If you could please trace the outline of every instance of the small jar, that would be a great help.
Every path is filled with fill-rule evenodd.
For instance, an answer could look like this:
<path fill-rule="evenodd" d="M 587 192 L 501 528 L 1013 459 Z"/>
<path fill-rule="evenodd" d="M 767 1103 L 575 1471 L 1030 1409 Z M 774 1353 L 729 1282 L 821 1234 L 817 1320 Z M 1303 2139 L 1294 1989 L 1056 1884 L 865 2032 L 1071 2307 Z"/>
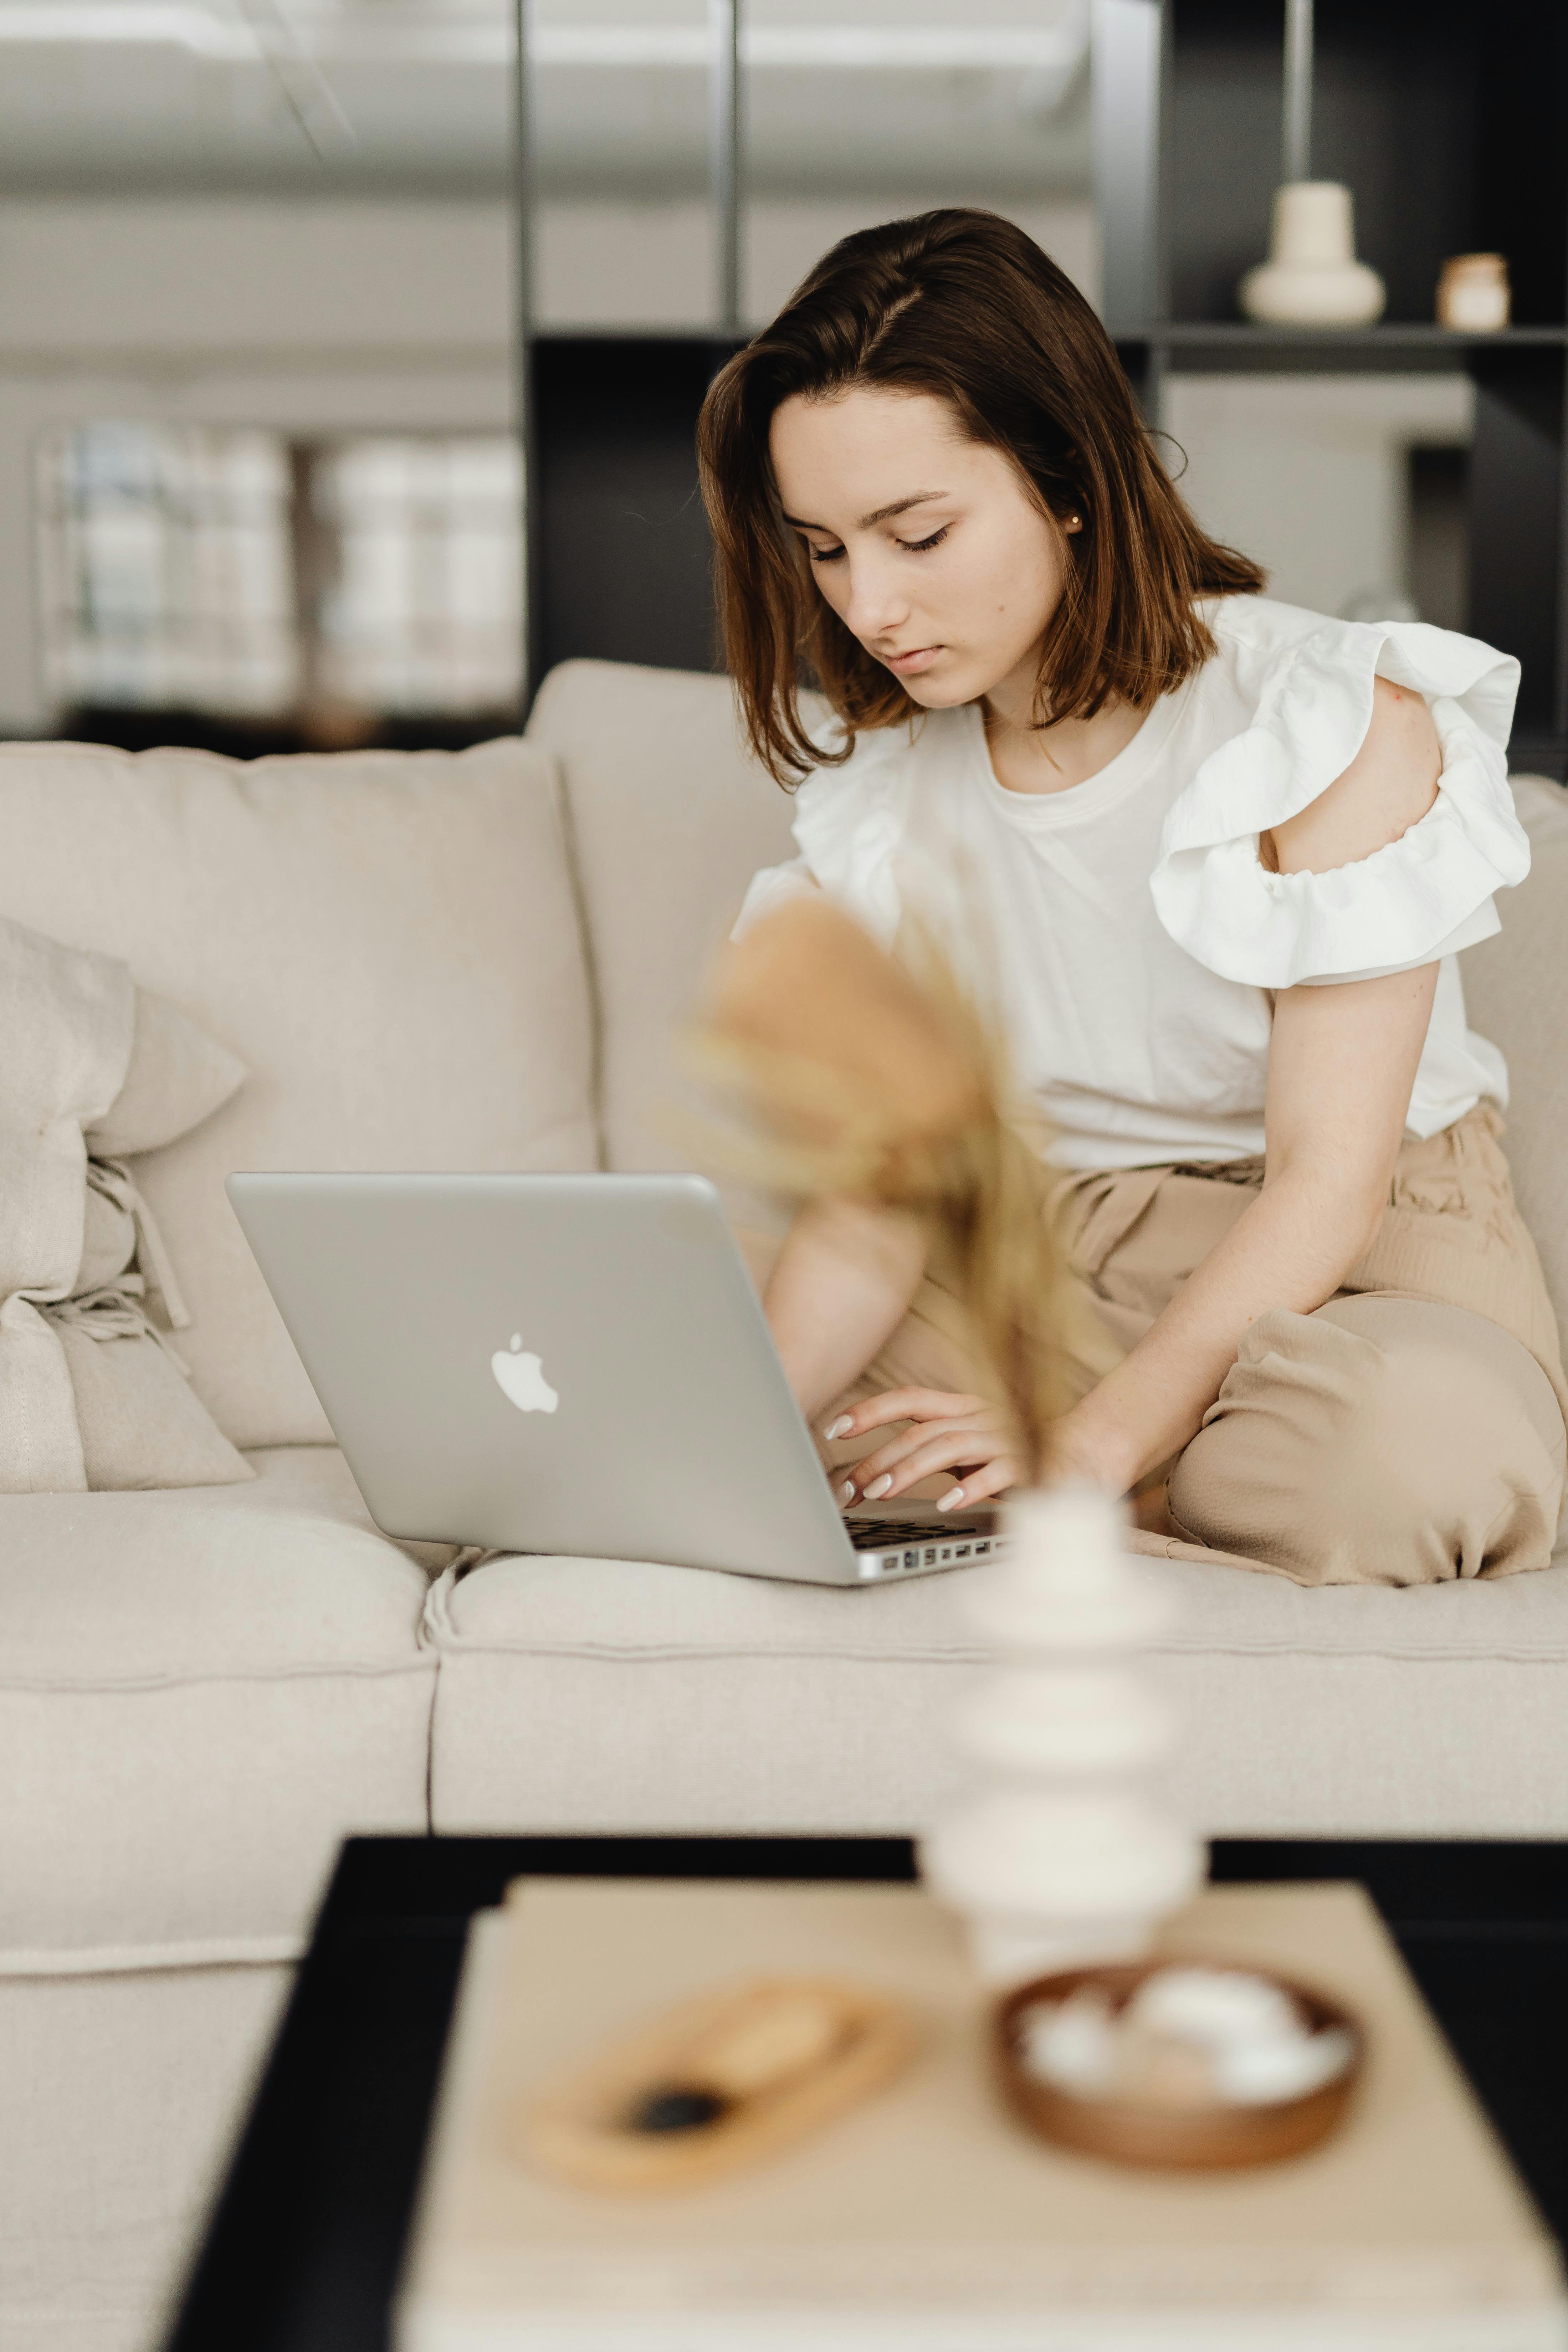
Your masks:
<path fill-rule="evenodd" d="M 1448 258 L 1443 267 L 1436 295 L 1436 320 L 1442 327 L 1471 333 L 1497 331 L 1509 326 L 1510 314 L 1510 290 L 1506 262 L 1500 254 L 1469 254 Z"/>

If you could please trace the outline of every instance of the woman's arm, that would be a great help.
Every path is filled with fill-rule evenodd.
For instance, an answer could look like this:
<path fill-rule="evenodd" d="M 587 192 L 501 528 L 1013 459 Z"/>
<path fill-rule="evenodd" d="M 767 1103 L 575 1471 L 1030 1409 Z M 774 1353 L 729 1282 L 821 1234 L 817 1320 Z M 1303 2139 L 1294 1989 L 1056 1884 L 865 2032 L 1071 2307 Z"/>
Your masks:
<path fill-rule="evenodd" d="M 1436 992 L 1436 965 L 1373 980 L 1294 987 L 1276 996 L 1266 1105 L 1266 1171 L 1263 1191 L 1125 1360 L 1061 1424 L 1063 1458 L 1124 1491 L 1168 1459 L 1197 1432 L 1254 1318 L 1272 1307 L 1308 1314 L 1326 1301 L 1373 1241 L 1386 1201 Z M 1423 698 L 1376 679 L 1370 730 L 1354 761 L 1325 793 L 1259 845 L 1276 872 L 1319 871 L 1355 862 L 1396 839 L 1434 804 L 1442 764 L 1435 727 Z"/>
<path fill-rule="evenodd" d="M 1308 1314 L 1326 1301 L 1373 1242 L 1385 1203 L 1431 1010 L 1438 967 L 1430 965 L 1390 977 L 1285 991 L 1277 999 L 1268 1093 L 1266 1176 L 1262 1191 L 1126 1358 L 1058 1427 L 1062 1464 L 1124 1492 L 1181 1449 L 1197 1431 L 1256 1317 L 1273 1307 Z"/>
<path fill-rule="evenodd" d="M 1329 1298 L 1371 1243 L 1386 1201 L 1435 993 L 1436 965 L 1372 980 L 1292 988 L 1276 997 L 1266 1109 L 1266 1175 L 1262 1191 L 1125 1359 L 1056 1428 L 1061 1467 L 1120 1493 L 1133 1486 L 1194 1436 L 1257 1316 L 1277 1306 L 1307 1314 Z M 1441 755 L 1425 702 L 1379 681 L 1372 725 L 1358 759 L 1314 803 L 1276 832 L 1270 845 L 1279 871 L 1325 870 L 1372 855 L 1425 814 L 1436 796 Z M 883 1494 L 897 1494 L 931 1471 L 963 1466 L 963 1500 L 973 1502 L 1000 1491 L 1017 1473 L 998 1449 L 993 1420 L 973 1399 L 924 1397 L 917 1406 L 908 1395 L 871 1400 L 854 1415 L 856 1432 L 913 1413 L 942 1429 L 915 1426 L 856 1468 L 863 1487 L 890 1475 Z"/>
<path fill-rule="evenodd" d="M 929 1244 L 924 1229 L 914 1217 L 848 1201 L 827 1201 L 806 1209 L 795 1221 L 765 1289 L 764 1310 L 788 1378 L 804 1414 L 810 1421 L 853 1383 L 896 1329 L 920 1284 Z"/>

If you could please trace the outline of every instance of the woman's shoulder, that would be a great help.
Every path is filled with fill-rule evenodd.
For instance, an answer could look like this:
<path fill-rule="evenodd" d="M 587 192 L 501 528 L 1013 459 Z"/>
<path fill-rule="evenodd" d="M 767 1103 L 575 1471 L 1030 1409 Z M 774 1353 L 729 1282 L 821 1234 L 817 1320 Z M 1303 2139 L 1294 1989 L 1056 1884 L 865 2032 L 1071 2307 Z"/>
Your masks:
<path fill-rule="evenodd" d="M 1518 661 L 1479 640 L 1419 621 L 1352 621 L 1255 594 L 1205 600 L 1199 607 L 1215 642 L 1215 655 L 1205 667 L 1249 700 L 1266 727 L 1289 705 L 1291 726 L 1305 722 L 1313 734 L 1311 705 L 1342 737 L 1348 720 L 1359 740 L 1371 716 L 1373 677 L 1379 676 L 1434 700 L 1445 697 L 1462 702 L 1473 722 L 1501 749 L 1507 742 L 1520 674 Z"/>
<path fill-rule="evenodd" d="M 1349 624 L 1331 624 L 1330 615 L 1255 593 L 1238 593 L 1202 599 L 1199 608 L 1215 639 L 1221 658 L 1242 659 L 1248 655 L 1267 656 L 1295 647 L 1326 627 Z"/>
<path fill-rule="evenodd" d="M 816 730 L 816 740 L 826 754 L 837 754 L 850 742 L 849 755 L 812 770 L 795 790 L 797 835 L 802 815 L 846 824 L 897 793 L 921 773 L 943 770 L 963 757 L 970 715 L 962 709 L 928 711 L 894 726 L 854 730 L 836 716 Z"/>
<path fill-rule="evenodd" d="M 1218 724 L 1209 750 L 1168 810 L 1151 890 L 1165 929 L 1201 961 L 1227 976 L 1274 988 L 1407 963 L 1453 950 L 1498 927 L 1490 894 L 1522 878 L 1530 859 L 1508 790 L 1505 751 L 1519 674 L 1518 663 L 1479 641 L 1417 622 L 1352 623 L 1260 598 L 1219 599 L 1203 608 L 1216 642 L 1209 689 Z M 1421 696 L 1430 708 L 1443 761 L 1438 797 L 1427 813 L 1383 849 L 1326 872 L 1270 873 L 1258 857 L 1258 836 L 1289 823 L 1348 772 L 1369 736 L 1380 677 Z"/>
<path fill-rule="evenodd" d="M 895 727 L 858 730 L 847 760 L 812 771 L 796 790 L 794 835 L 804 861 L 814 879 L 857 912 L 879 935 L 889 940 L 899 919 L 899 891 L 895 870 L 918 789 L 953 773 L 962 761 L 972 715 L 961 709 L 930 711 Z M 816 738 L 825 749 L 842 748 L 848 730 L 837 719 Z"/>

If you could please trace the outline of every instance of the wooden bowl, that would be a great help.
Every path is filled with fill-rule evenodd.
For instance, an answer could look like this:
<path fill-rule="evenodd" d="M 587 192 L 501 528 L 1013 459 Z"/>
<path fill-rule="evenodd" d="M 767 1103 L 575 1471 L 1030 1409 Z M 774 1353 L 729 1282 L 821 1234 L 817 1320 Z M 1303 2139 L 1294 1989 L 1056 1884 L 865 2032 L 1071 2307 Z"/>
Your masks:
<path fill-rule="evenodd" d="M 1066 1971 L 1026 1982 L 997 2003 L 993 2021 L 993 2050 L 1000 2088 L 1006 2102 L 1029 2129 L 1056 2144 L 1124 2164 L 1184 2168 L 1238 2168 L 1297 2157 L 1322 2142 L 1340 2124 L 1364 2063 L 1364 2036 L 1357 2021 L 1342 2007 L 1308 1988 L 1250 1962 L 1175 1962 L 1168 1958 L 1137 1965 L 1091 1967 Z M 1115 2097 L 1098 2099 L 1079 2095 L 1029 2075 L 1022 2066 L 1022 2021 L 1026 2012 L 1042 2002 L 1059 2001 L 1086 1985 L 1101 1990 L 1118 2013 L 1149 1976 L 1174 1965 L 1199 1965 L 1264 1978 L 1291 1999 L 1311 2031 L 1337 2028 L 1351 2036 L 1352 2054 L 1341 2075 L 1299 2097 L 1258 2106 L 1226 2102 L 1181 2110 Z"/>

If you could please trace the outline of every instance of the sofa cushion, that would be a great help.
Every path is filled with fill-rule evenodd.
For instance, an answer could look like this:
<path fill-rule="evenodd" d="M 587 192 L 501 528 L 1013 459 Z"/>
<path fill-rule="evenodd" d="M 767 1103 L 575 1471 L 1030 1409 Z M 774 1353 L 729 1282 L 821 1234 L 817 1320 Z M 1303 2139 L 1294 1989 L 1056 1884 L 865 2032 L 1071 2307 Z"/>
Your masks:
<path fill-rule="evenodd" d="M 837 1590 L 619 1562 L 507 1558 L 432 1588 L 427 1622 L 442 1660 L 433 1730 L 431 1813 L 437 1831 L 668 1829 L 910 1832 L 926 1825 L 958 1779 L 941 1721 L 983 1653 L 965 1619 L 963 1572 L 875 1590 Z M 1180 1619 L 1155 1662 L 1184 1725 L 1171 1776 L 1172 1796 L 1207 1834 L 1564 1834 L 1568 1832 L 1568 1557 L 1552 1569 L 1485 1585 L 1304 1590 L 1280 1579 L 1178 1557 L 1156 1538 L 1137 1538 L 1179 1591 Z"/>
<path fill-rule="evenodd" d="M 559 666 L 544 681 L 529 723 L 529 740 L 553 753 L 562 771 L 590 942 L 600 1030 L 601 1113 L 607 1166 L 619 1170 L 663 1169 L 686 1164 L 661 1128 L 668 1035 L 692 1005 L 706 961 L 728 931 L 753 872 L 792 856 L 790 798 L 742 752 L 731 687 L 727 678 L 580 659 Z"/>
<path fill-rule="evenodd" d="M 340 1838 L 354 1829 L 424 1829 L 428 1720 L 436 1663 L 418 1633 L 428 1578 L 418 1561 L 374 1529 L 341 1455 L 328 1447 L 258 1453 L 252 1484 L 179 1492 L 11 1496 L 0 1502 L 0 1973 L 58 1972 L 213 1959 L 276 1959 L 298 1952 Z"/>
<path fill-rule="evenodd" d="M 1468 1017 L 1477 1030 L 1495 1042 L 1507 1055 L 1510 1084 L 1506 1148 L 1521 1207 L 1537 1244 L 1561 1328 L 1568 1338 L 1568 791 L 1542 778 L 1514 777 L 1515 802 L 1532 845 L 1531 875 L 1500 900 L 1501 932 L 1465 953 L 1461 965 Z"/>
<path fill-rule="evenodd" d="M 236 761 L 183 750 L 138 755 L 71 745 L 0 746 L 0 911 L 64 941 L 122 958 L 137 981 L 184 1009 L 244 1061 L 250 1076 L 237 1096 L 195 1133 L 136 1162 L 137 1179 L 165 1235 L 194 1321 L 179 1341 L 197 1394 L 234 1442 L 249 1447 L 324 1440 L 328 1428 L 222 1191 L 235 1169 L 562 1170 L 595 1164 L 586 979 L 551 763 L 540 751 L 506 740 L 458 754 L 353 753 Z"/>
<path fill-rule="evenodd" d="M 294 1974 L 287 1966 L 243 1966 L 0 1981 L 0 2083 L 4 2083 L 5 2130 L 0 2137 L 0 2341 L 8 2352 L 152 2352 L 169 2334 L 196 2239 L 228 2161 Z"/>

